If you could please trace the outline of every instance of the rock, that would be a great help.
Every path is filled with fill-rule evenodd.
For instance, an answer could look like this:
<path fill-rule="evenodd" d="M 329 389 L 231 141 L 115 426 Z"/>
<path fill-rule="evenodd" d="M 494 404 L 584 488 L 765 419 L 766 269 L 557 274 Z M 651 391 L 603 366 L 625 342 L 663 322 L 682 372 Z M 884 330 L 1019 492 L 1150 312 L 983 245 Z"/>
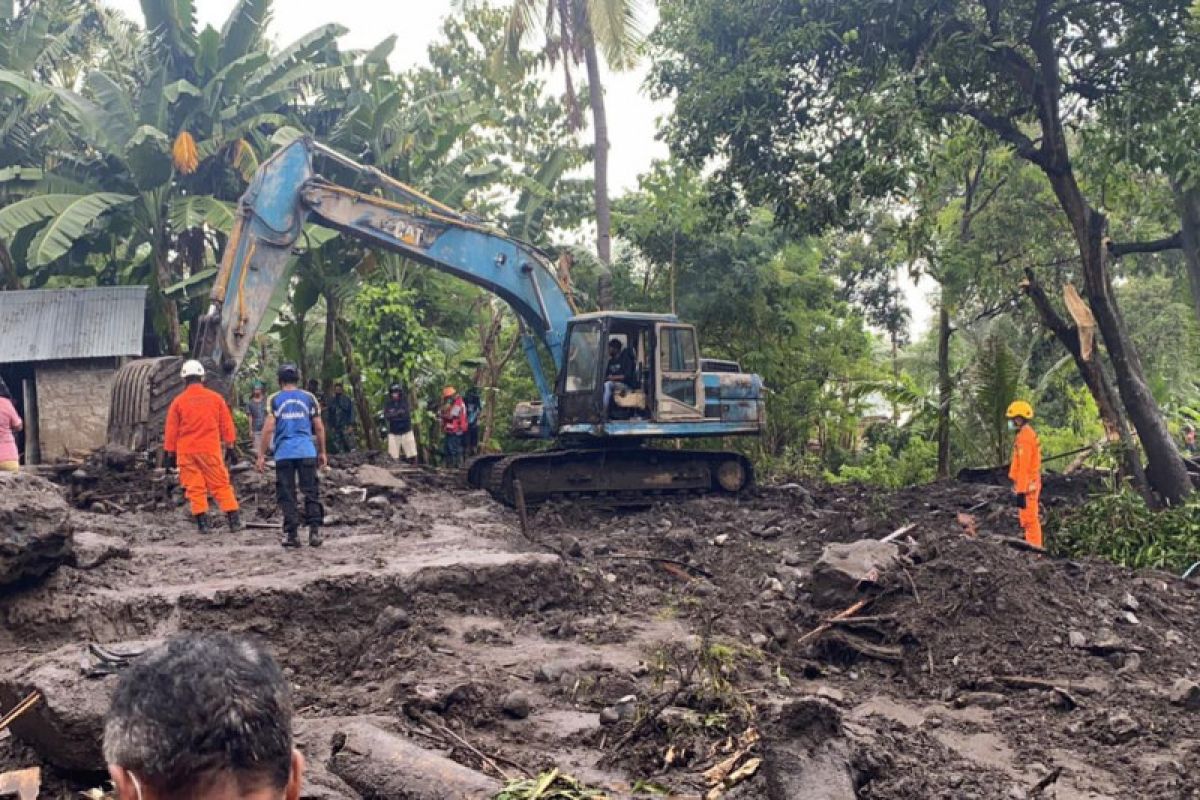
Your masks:
<path fill-rule="evenodd" d="M 1173 685 L 1169 693 L 1170 703 L 1192 710 L 1200 710 L 1200 685 L 1187 678 L 1180 678 Z"/>
<path fill-rule="evenodd" d="M 10 725 L 12 736 L 33 748 L 42 759 L 58 768 L 76 771 L 101 771 L 106 767 L 101 748 L 104 718 L 118 677 L 111 673 L 87 677 L 82 669 L 98 663 L 84 645 L 68 645 L 47 654 L 37 657 L 0 679 L 0 708 L 9 709 L 34 690 L 40 691 L 43 699 Z M 105 645 L 105 649 L 115 653 L 140 653 L 154 642 L 138 641 Z"/>
<path fill-rule="evenodd" d="M 585 553 L 582 543 L 575 537 L 568 536 L 563 538 L 562 547 L 562 551 L 571 557 L 580 558 L 584 557 Z"/>
<path fill-rule="evenodd" d="M 1141 656 L 1135 652 L 1123 654 L 1122 663 L 1118 669 L 1118 673 L 1124 675 L 1131 674 L 1140 670 L 1142 663 Z"/>
<path fill-rule="evenodd" d="M 841 691 L 832 687 L 822 685 L 816 689 L 815 696 L 829 701 L 834 703 L 841 704 L 845 702 L 845 694 Z"/>
<path fill-rule="evenodd" d="M 977 706 L 983 708 L 997 708 L 1008 704 L 1008 698 L 1001 693 L 980 691 L 964 693 L 955 698 L 954 705 L 958 708 L 963 708 L 969 706 Z"/>
<path fill-rule="evenodd" d="M 754 534 L 760 538 L 770 540 L 778 538 L 783 534 L 783 528 L 777 525 L 775 525 L 759 530 Z"/>
<path fill-rule="evenodd" d="M 518 690 L 509 693 L 504 697 L 501 703 L 501 709 L 507 715 L 515 719 L 525 719 L 530 715 L 532 706 L 529 696 L 524 692 Z"/>
<path fill-rule="evenodd" d="M 110 469 L 120 472 L 126 470 L 137 462 L 139 455 L 132 450 L 119 444 L 105 444 L 96 451 L 95 455 L 100 458 L 104 465 Z"/>
<path fill-rule="evenodd" d="M 88 531 L 80 531 L 73 534 L 73 552 L 70 564 L 78 569 L 89 570 L 116 558 L 126 559 L 131 557 L 131 549 L 122 540 L 112 537 L 105 536 Z"/>
<path fill-rule="evenodd" d="M 798 552 L 790 551 L 783 554 L 783 563 L 790 567 L 796 567 L 801 566 L 804 562 L 803 557 Z"/>
<path fill-rule="evenodd" d="M 762 633 L 756 632 L 750 636 L 751 644 L 755 647 L 760 649 L 765 646 L 770 642 L 770 637 Z"/>
<path fill-rule="evenodd" d="M 1136 625 L 1140 624 L 1138 617 L 1131 611 L 1125 611 L 1120 615 L 1119 619 L 1124 622 L 1131 625 Z"/>
<path fill-rule="evenodd" d="M 367 504 L 372 507 L 381 508 L 389 506 L 391 504 L 389 498 L 385 495 L 382 494 L 371 497 L 367 500 Z"/>
<path fill-rule="evenodd" d="M 843 608 L 853 603 L 859 598 L 859 586 L 863 581 L 874 580 L 879 574 L 895 564 L 899 553 L 897 545 L 868 539 L 845 544 L 837 543 L 826 545 L 813 569 L 811 584 L 814 602 L 823 606 Z"/>
<path fill-rule="evenodd" d="M 72 557 L 73 542 L 69 509 L 57 486 L 42 478 L 24 473 L 0 473 L 0 594 L 8 587 L 41 579 Z"/>
<path fill-rule="evenodd" d="M 713 544 L 717 546 L 724 546 L 728 542 L 729 538 L 729 534 L 720 534 L 713 539 Z"/>
<path fill-rule="evenodd" d="M 1068 643 L 1071 647 L 1081 649 L 1087 647 L 1087 638 L 1082 632 L 1076 631 L 1071 631 L 1068 636 Z"/>
<path fill-rule="evenodd" d="M 763 731 L 763 747 L 766 796 L 772 800 L 793 800 L 798 797 L 807 800 L 853 800 L 858 797 L 854 779 L 855 772 L 851 764 L 851 748 L 842 734 L 841 714 L 835 705 L 819 697 L 805 697 L 785 705 Z"/>
<path fill-rule="evenodd" d="M 408 628 L 411 623 L 408 611 L 395 606 L 387 606 L 380 613 L 376 619 L 374 630 L 374 635 L 387 635 L 399 630 Z"/>
<path fill-rule="evenodd" d="M 559 662 L 550 662 L 539 665 L 534 675 L 534 680 L 538 682 L 557 683 L 568 671 L 567 665 Z"/>
<path fill-rule="evenodd" d="M 1105 722 L 1106 729 L 1113 741 L 1120 743 L 1129 741 L 1138 735 L 1141 726 L 1128 714 L 1124 712 L 1114 712 L 1109 714 Z"/>
<path fill-rule="evenodd" d="M 700 729 L 703 720 L 699 713 L 691 709 L 671 706 L 665 709 L 659 714 L 659 721 L 670 730 L 687 729 Z"/>
<path fill-rule="evenodd" d="M 859 535 L 863 535 L 869 532 L 872 528 L 872 524 L 870 520 L 865 518 L 861 518 L 854 521 L 851 528 L 854 533 Z"/>
<path fill-rule="evenodd" d="M 612 725 L 618 722 L 621 718 L 616 709 L 611 707 L 604 707 L 599 714 L 599 720 L 602 725 Z"/>
<path fill-rule="evenodd" d="M 335 747 L 328 764 L 329 770 L 365 797 L 386 797 L 410 800 L 439 800 L 450 797 L 468 800 L 482 800 L 493 797 L 502 787 L 498 781 L 449 759 L 439 753 L 422 748 L 409 739 L 388 732 L 368 721 L 352 719 L 340 727 L 340 747 Z"/>
<path fill-rule="evenodd" d="M 394 475 L 388 469 L 368 464 L 360 465 L 354 472 L 352 480 L 358 485 L 367 489 L 369 494 L 383 493 L 388 494 L 401 494 L 407 489 L 407 483 Z"/>
<path fill-rule="evenodd" d="M 1164 635 L 1164 639 L 1167 644 L 1174 645 L 1178 645 L 1183 644 L 1184 640 L 1181 634 L 1174 630 L 1168 630 Z"/>
<path fill-rule="evenodd" d="M 1136 611 L 1139 607 L 1139 603 L 1135 597 L 1130 593 L 1127 592 L 1123 597 L 1121 603 L 1121 607 L 1129 611 Z"/>
<path fill-rule="evenodd" d="M 628 720 L 632 719 L 636 716 L 637 708 L 637 699 L 636 695 L 626 695 L 621 698 L 615 703 L 613 707 L 621 720 Z"/>

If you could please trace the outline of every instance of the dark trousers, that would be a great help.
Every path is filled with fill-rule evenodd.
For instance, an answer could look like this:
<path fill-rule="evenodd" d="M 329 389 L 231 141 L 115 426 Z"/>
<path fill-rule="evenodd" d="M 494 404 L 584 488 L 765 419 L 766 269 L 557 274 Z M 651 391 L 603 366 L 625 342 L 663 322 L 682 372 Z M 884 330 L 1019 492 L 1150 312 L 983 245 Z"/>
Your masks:
<path fill-rule="evenodd" d="M 469 426 L 466 438 L 465 448 L 467 455 L 473 456 L 478 453 L 479 445 L 479 426 L 477 424 Z"/>
<path fill-rule="evenodd" d="M 455 434 L 445 433 L 443 440 L 443 453 L 446 466 L 458 467 L 462 465 L 467 434 Z"/>
<path fill-rule="evenodd" d="M 353 438 L 348 427 L 331 428 L 328 444 L 331 451 L 337 453 L 349 453 L 353 451 L 354 447 Z"/>
<path fill-rule="evenodd" d="M 283 527 L 285 531 L 296 531 L 302 523 L 311 526 L 319 526 L 323 521 L 323 507 L 319 499 L 319 485 L 316 459 L 285 459 L 276 461 L 276 479 L 277 499 L 283 514 Z M 297 479 L 299 484 L 299 491 L 304 495 L 304 513 L 302 521 L 297 505 Z"/>

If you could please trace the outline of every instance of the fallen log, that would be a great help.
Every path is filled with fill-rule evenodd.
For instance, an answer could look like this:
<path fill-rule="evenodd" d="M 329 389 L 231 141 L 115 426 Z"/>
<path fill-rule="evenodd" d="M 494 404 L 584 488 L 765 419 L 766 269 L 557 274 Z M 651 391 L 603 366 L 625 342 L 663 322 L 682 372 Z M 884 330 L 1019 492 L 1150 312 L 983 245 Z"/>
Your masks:
<path fill-rule="evenodd" d="M 864 657 L 891 663 L 900 663 L 903 659 L 903 647 L 892 645 L 886 645 L 870 642 L 860 637 L 836 629 L 830 633 L 823 644 L 824 648 L 843 648 Z"/>
<path fill-rule="evenodd" d="M 802 645 L 808 641 L 816 638 L 830 630 L 837 621 L 851 617 L 861 610 L 870 602 L 870 598 L 865 598 L 856 602 L 816 628 L 798 639 L 796 643 L 797 646 Z"/>
<path fill-rule="evenodd" d="M 1075 693 L 1089 695 L 1098 693 L 1098 689 L 1094 686 L 1079 682 L 1045 679 L 1023 676 L 996 676 L 994 680 L 1006 686 L 1019 689 L 1027 689 L 1051 691 L 1058 693 Z"/>

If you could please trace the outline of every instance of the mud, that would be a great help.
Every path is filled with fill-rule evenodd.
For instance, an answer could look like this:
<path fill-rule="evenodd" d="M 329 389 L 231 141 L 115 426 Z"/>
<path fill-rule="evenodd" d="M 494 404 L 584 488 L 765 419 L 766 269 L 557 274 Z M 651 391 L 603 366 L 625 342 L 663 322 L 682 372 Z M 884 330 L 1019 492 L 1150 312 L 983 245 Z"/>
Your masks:
<path fill-rule="evenodd" d="M 87 554 L 0 603 L 1 697 L 26 689 L 49 661 L 56 681 L 64 681 L 63 655 L 83 646 L 159 638 L 187 628 L 231 630 L 263 637 L 277 654 L 296 692 L 298 740 L 315 766 L 309 797 L 413 796 L 451 775 L 466 796 L 553 767 L 623 798 L 654 786 L 683 797 L 786 798 L 818 783 L 830 798 L 1106 798 L 1199 796 L 1200 723 L 1185 680 L 1200 680 L 1200 648 L 1191 632 L 1200 604 L 1194 586 L 1169 575 L 1059 560 L 1012 545 L 1016 516 L 997 488 L 947 482 L 889 495 L 862 489 L 790 485 L 763 489 L 753 496 L 658 503 L 636 512 L 555 503 L 536 510 L 524 535 L 515 514 L 446 473 L 405 468 L 359 471 L 361 456 L 326 474 L 330 527 L 324 548 L 284 551 L 268 527 L 202 537 L 192 528 L 169 476 L 139 463 L 73 465 L 56 476 L 77 509 L 71 522 Z M 840 609 L 814 603 L 812 571 L 827 544 L 880 538 L 899 530 L 896 564 L 840 596 L 865 605 L 819 637 L 807 635 Z M 0 768 L 44 765 L 49 797 L 64 797 L 102 783 L 94 752 L 76 747 L 68 770 L 55 765 L 44 742 L 15 728 L 0 744 Z M 278 518 L 268 478 L 241 470 L 234 476 L 249 519 L 269 526 Z M 1087 496 L 1087 479 L 1048 485 L 1044 497 L 1050 514 Z M 101 708 L 107 680 L 79 678 L 55 697 L 94 687 L 74 708 Z M 403 756 L 404 774 L 385 765 Z"/>

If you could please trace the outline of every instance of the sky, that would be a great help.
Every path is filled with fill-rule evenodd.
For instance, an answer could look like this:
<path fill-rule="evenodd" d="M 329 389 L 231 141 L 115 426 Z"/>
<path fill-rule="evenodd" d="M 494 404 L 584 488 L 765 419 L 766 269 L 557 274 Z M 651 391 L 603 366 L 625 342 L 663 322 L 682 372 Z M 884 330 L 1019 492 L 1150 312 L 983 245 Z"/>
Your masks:
<path fill-rule="evenodd" d="M 452 0 L 395 0 L 389 3 L 378 0 L 337 0 L 336 4 L 314 0 L 276 0 L 270 31 L 273 39 L 280 44 L 291 42 L 321 24 L 338 22 L 349 31 L 340 41 L 344 48 L 368 49 L 395 32 L 399 38 L 390 60 L 396 70 L 427 63 L 426 47 L 438 37 L 442 20 L 452 12 Z M 649 68 L 645 61 L 626 73 L 604 73 L 604 83 L 609 123 L 610 155 L 609 169 L 610 195 L 614 196 L 637 188 L 638 175 L 648 170 L 653 160 L 668 157 L 667 146 L 655 138 L 659 123 L 670 111 L 670 103 L 653 101 L 641 88 Z M 927 297 L 928 284 L 917 286 L 901 269 L 898 279 L 912 312 L 911 336 L 917 339 L 929 326 L 933 312 Z M 219 30 L 237 0 L 196 0 L 200 26 L 211 24 Z M 104 0 L 139 22 L 143 22 L 139 0 Z M 555 72 L 547 76 L 551 86 L 561 91 L 561 73 Z M 655 20 L 647 19 L 647 31 Z"/>
<path fill-rule="evenodd" d="M 401 0 L 390 2 L 375 0 L 338 0 L 334 3 L 312 0 L 276 0 L 270 30 L 272 38 L 281 45 L 291 42 L 321 24 L 338 22 L 349 31 L 340 41 L 343 47 L 351 49 L 368 49 L 393 33 L 399 36 L 391 60 L 392 67 L 398 70 L 427 62 L 426 47 L 438 37 L 443 19 L 452 12 L 452 0 Z M 610 133 L 610 185 L 613 195 L 637 188 L 637 175 L 647 170 L 654 159 L 667 157 L 667 146 L 656 140 L 657 120 L 669 112 L 670 104 L 652 101 L 640 88 L 649 67 L 644 63 L 629 72 L 604 75 Z M 236 0 L 196 0 L 199 23 L 219 29 L 234 6 Z M 143 23 L 139 0 L 105 0 L 107 5 L 119 9 L 133 19 Z M 554 72 L 547 76 L 553 87 L 562 88 L 560 73 Z"/>

